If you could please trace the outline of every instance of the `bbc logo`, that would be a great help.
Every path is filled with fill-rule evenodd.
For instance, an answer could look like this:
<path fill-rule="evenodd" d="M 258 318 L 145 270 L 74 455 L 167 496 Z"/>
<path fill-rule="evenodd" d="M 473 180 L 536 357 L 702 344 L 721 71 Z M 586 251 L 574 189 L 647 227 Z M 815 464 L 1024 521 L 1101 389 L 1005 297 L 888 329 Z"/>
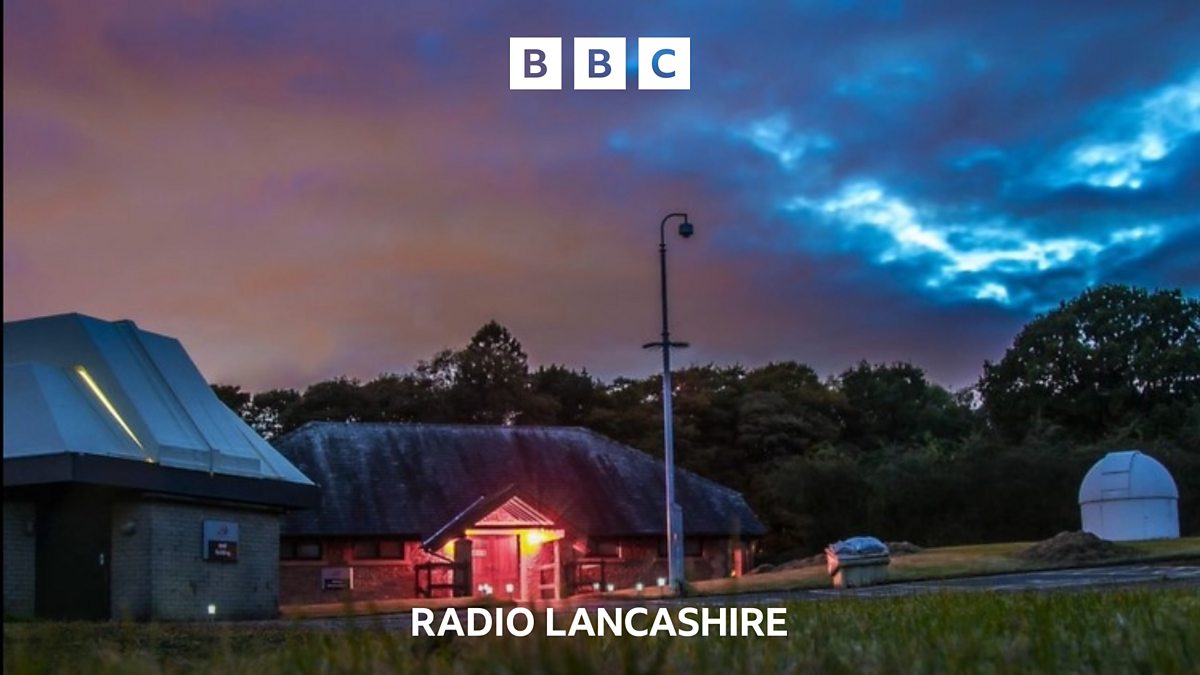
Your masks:
<path fill-rule="evenodd" d="M 626 39 L 622 37 L 592 37 L 573 39 L 573 88 L 577 90 L 623 90 L 627 88 Z M 561 37 L 510 37 L 510 90 L 561 90 L 564 66 Z M 638 39 L 637 88 L 643 90 L 690 90 L 690 37 L 653 37 Z"/>

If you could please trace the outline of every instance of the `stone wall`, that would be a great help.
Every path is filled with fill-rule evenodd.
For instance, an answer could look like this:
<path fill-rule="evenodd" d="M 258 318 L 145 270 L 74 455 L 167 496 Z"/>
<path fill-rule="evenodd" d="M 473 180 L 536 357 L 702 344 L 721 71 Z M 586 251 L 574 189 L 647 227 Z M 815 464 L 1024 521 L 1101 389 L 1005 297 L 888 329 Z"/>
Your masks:
<path fill-rule="evenodd" d="M 4 617 L 25 618 L 33 616 L 35 609 L 35 560 L 36 540 L 34 534 L 35 507 L 32 503 L 5 500 L 3 506 L 3 577 Z"/>

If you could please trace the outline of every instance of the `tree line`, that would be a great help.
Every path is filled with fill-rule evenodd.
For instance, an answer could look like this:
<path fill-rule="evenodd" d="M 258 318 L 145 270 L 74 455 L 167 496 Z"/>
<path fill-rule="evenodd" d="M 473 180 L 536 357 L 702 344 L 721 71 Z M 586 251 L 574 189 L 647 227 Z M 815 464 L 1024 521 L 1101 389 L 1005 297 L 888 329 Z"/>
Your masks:
<path fill-rule="evenodd" d="M 860 363 L 824 380 L 803 362 L 785 361 L 754 367 L 710 365 L 688 367 L 674 372 L 676 458 L 681 466 L 742 492 L 770 530 L 762 545 L 768 559 L 784 559 L 817 551 L 830 541 L 861 533 L 926 545 L 1036 539 L 1080 526 L 1075 492 L 1087 468 L 1107 451 L 1137 448 L 1153 454 L 1171 470 L 1181 490 L 1181 526 L 1186 534 L 1200 530 L 1200 304 L 1177 290 L 1147 290 L 1112 284 L 1090 290 L 1031 321 L 1020 331 L 1001 360 L 985 363 L 977 384 L 954 393 L 929 380 L 922 369 L 910 363 Z M 304 390 L 278 389 L 251 394 L 233 385 L 214 385 L 220 398 L 269 440 L 311 421 L 565 425 L 586 427 L 659 457 L 662 453 L 661 377 L 619 378 L 605 383 L 586 372 L 555 364 L 531 369 L 521 344 L 506 328 L 492 320 L 479 329 L 463 348 L 443 351 L 406 373 L 387 373 L 365 382 L 342 377 L 313 384 Z"/>

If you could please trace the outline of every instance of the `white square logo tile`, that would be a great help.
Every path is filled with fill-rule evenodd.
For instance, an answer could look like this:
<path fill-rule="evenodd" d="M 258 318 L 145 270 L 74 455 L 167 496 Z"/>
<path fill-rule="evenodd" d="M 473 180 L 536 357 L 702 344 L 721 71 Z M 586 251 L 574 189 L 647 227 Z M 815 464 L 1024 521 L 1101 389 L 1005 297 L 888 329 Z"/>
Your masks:
<path fill-rule="evenodd" d="M 626 40 L 622 37 L 600 37 L 586 38 L 576 37 L 574 41 L 574 90 L 622 90 L 626 88 Z"/>
<path fill-rule="evenodd" d="M 689 90 L 691 69 L 690 64 L 690 37 L 646 37 L 638 39 L 638 88 L 644 90 Z"/>
<path fill-rule="evenodd" d="M 510 37 L 510 90 L 558 90 L 562 88 L 562 39 L 558 37 Z"/>

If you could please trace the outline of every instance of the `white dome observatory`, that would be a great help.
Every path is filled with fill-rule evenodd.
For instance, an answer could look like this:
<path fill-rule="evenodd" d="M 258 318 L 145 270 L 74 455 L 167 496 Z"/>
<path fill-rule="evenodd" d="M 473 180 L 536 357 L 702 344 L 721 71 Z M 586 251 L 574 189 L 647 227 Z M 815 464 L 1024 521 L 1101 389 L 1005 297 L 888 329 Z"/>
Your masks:
<path fill-rule="evenodd" d="M 1135 450 L 1108 453 L 1088 471 L 1081 484 L 1078 497 L 1081 511 L 1082 529 L 1107 540 L 1120 541 L 1173 538 L 1179 538 L 1178 503 L 1178 489 L 1168 470 L 1154 458 Z"/>

